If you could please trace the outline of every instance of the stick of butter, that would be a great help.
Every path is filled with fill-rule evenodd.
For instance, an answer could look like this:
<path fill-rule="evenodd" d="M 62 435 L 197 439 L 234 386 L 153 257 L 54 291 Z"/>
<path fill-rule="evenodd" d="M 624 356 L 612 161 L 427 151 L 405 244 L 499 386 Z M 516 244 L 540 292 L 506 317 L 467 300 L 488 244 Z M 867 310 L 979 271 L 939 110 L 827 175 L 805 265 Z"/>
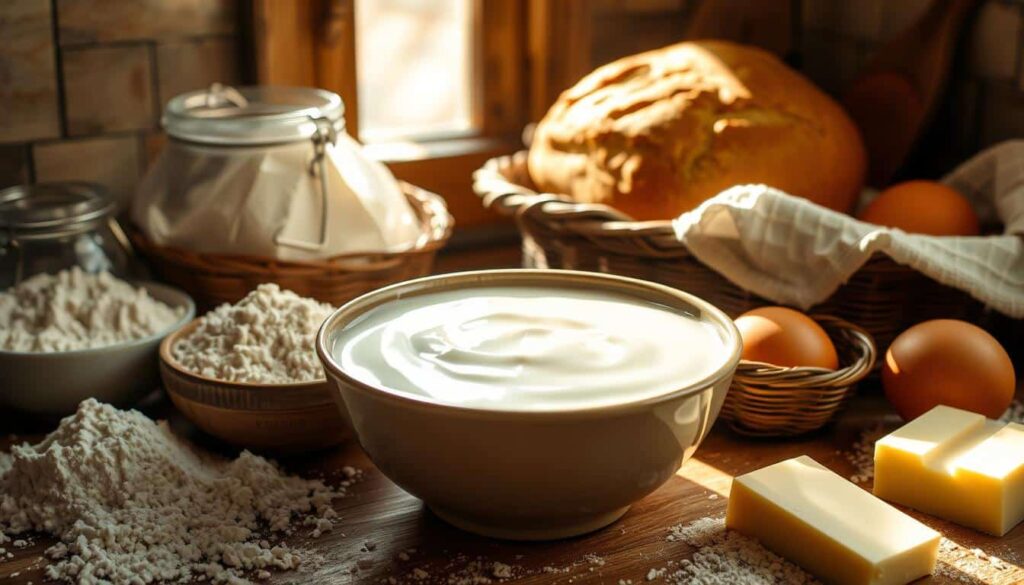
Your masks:
<path fill-rule="evenodd" d="M 1024 519 L 1024 425 L 987 420 L 983 415 L 944 406 L 938 406 L 876 442 L 874 493 L 879 497 L 1001 537 Z"/>
<path fill-rule="evenodd" d="M 940 537 L 938 533 L 844 479 L 807 456 L 801 456 L 737 477 L 733 480 L 725 525 L 739 532 L 758 539 L 768 548 L 799 565 L 826 583 L 842 585 L 902 585 L 933 572 L 937 557 Z"/>

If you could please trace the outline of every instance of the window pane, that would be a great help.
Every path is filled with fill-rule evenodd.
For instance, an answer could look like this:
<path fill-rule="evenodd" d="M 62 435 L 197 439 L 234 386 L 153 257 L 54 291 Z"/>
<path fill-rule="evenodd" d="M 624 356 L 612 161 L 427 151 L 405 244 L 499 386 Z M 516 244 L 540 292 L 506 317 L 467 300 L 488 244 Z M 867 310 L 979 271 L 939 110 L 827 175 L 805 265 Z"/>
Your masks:
<path fill-rule="evenodd" d="M 461 133 L 471 129 L 472 119 L 471 57 L 472 53 L 472 0 L 356 0 L 358 95 L 360 137 L 365 141 L 417 138 Z"/>

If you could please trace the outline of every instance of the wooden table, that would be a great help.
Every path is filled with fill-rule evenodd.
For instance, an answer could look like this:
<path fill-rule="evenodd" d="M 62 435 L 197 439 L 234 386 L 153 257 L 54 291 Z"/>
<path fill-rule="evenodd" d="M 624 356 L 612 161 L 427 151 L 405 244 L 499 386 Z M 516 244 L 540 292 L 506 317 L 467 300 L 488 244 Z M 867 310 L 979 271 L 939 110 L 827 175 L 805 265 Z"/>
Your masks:
<path fill-rule="evenodd" d="M 334 531 L 314 540 L 298 535 L 288 543 L 311 550 L 315 559 L 299 572 L 274 574 L 272 583 L 390 583 L 445 583 L 450 575 L 464 573 L 472 562 L 509 564 L 522 583 L 645 583 L 649 571 L 692 556 L 693 549 L 684 543 L 665 540 L 671 526 L 705 517 L 724 515 L 731 477 L 792 456 L 807 454 L 847 477 L 855 472 L 845 455 L 862 430 L 881 420 L 895 426 L 898 422 L 876 389 L 866 388 L 835 423 L 821 433 L 796 440 L 759 441 L 740 438 L 720 424 L 671 481 L 637 504 L 619 521 L 595 533 L 578 538 L 546 543 L 512 543 L 476 537 L 448 526 L 425 509 L 422 503 L 398 488 L 377 471 L 357 445 L 281 461 L 289 471 L 305 476 L 336 478 L 342 466 L 351 465 L 364 471 L 363 479 L 336 506 L 341 518 Z M 911 511 L 912 515 L 943 533 L 956 546 L 943 552 L 936 574 L 918 583 L 1024 583 L 1024 524 L 1002 538 L 995 538 Z M 41 554 L 54 540 L 37 535 L 30 547 L 12 550 L 14 558 L 0 563 L 0 582 L 22 584 L 43 582 Z M 224 452 L 226 448 L 199 434 L 161 398 L 143 409 L 153 417 L 169 417 L 174 428 L 205 447 Z M 458 261 L 442 261 L 442 270 L 469 268 L 514 262 L 514 253 L 491 254 L 485 251 Z M 0 435 L 32 423 L 0 415 Z M 1004 562 L 1000 569 L 977 554 L 1000 557 Z M 39 435 L 31 434 L 20 438 L 34 441 Z M 416 580 L 417 568 L 428 576 Z M 6 449 L 10 441 L 0 440 L 0 448 Z"/>
<path fill-rule="evenodd" d="M 634 585 L 645 583 L 648 572 L 692 555 L 693 549 L 684 543 L 666 541 L 670 526 L 724 513 L 732 476 L 799 454 L 807 454 L 847 477 L 855 471 L 845 455 L 862 430 L 881 420 L 896 426 L 897 421 L 877 394 L 859 398 L 827 431 L 798 440 L 756 441 L 736 436 L 719 423 L 697 453 L 667 484 L 635 505 L 621 520 L 598 532 L 578 538 L 546 543 L 515 543 L 479 538 L 448 526 L 425 509 L 421 502 L 398 488 L 377 471 L 357 445 L 352 444 L 333 450 L 281 461 L 289 471 L 305 476 L 337 478 L 340 468 L 348 464 L 364 471 L 363 479 L 336 506 L 341 518 L 334 531 L 315 539 L 297 536 L 287 542 L 313 551 L 314 562 L 301 572 L 275 574 L 272 583 L 387 583 L 390 577 L 401 583 L 444 583 L 449 575 L 465 571 L 472 561 L 508 563 L 522 583 L 617 583 L 631 580 Z M 912 515 L 938 530 L 959 546 L 942 554 L 937 574 L 918 583 L 987 583 L 1005 585 L 1024 582 L 1024 524 L 1002 538 L 995 538 L 911 511 Z M 43 582 L 41 553 L 55 541 L 38 535 L 29 548 L 11 549 L 15 557 L 0 564 L 0 582 L 19 584 Z M 169 415 L 175 430 L 188 435 L 206 448 L 225 451 L 180 418 L 162 399 L 145 410 L 152 416 Z M 1001 570 L 972 552 L 974 548 L 1004 560 Z M 418 568 L 429 576 L 419 581 L 413 575 Z M 958 563 L 974 567 L 969 572 L 956 568 Z"/>

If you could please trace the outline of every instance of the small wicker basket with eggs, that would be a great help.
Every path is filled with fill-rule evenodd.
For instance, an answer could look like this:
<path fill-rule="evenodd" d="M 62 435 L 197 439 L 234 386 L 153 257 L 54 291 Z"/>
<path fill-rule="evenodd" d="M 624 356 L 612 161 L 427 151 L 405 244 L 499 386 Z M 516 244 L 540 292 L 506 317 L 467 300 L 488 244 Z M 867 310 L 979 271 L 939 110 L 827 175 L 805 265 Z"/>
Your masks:
<path fill-rule="evenodd" d="M 743 354 L 720 415 L 738 433 L 750 436 L 777 436 L 798 435 L 816 430 L 826 424 L 844 404 L 858 382 L 870 373 L 876 361 L 876 348 L 872 337 L 863 329 L 841 319 L 820 315 L 810 317 L 798 311 L 784 307 L 766 306 L 746 312 L 735 320 L 743 341 Z"/>

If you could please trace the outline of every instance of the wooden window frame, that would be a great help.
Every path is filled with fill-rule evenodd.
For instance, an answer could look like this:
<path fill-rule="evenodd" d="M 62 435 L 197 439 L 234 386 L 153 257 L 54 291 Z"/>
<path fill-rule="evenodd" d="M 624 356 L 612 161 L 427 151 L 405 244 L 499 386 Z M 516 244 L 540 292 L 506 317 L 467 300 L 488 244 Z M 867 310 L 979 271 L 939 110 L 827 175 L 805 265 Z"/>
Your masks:
<path fill-rule="evenodd" d="M 522 132 L 529 122 L 540 118 L 560 92 L 589 69 L 589 8 L 585 0 L 474 0 L 474 31 L 473 72 L 480 85 L 474 89 L 473 131 L 459 136 L 366 145 L 370 155 L 386 163 L 398 178 L 443 195 L 457 221 L 457 236 L 480 243 L 482 232 L 506 239 L 509 229 L 494 229 L 506 220 L 486 210 L 471 189 L 472 173 L 490 158 L 523 149 Z M 346 123 L 349 133 L 358 137 L 356 54 L 355 0 L 251 0 L 255 80 L 263 84 L 317 86 L 340 94 L 346 105 Z"/>

